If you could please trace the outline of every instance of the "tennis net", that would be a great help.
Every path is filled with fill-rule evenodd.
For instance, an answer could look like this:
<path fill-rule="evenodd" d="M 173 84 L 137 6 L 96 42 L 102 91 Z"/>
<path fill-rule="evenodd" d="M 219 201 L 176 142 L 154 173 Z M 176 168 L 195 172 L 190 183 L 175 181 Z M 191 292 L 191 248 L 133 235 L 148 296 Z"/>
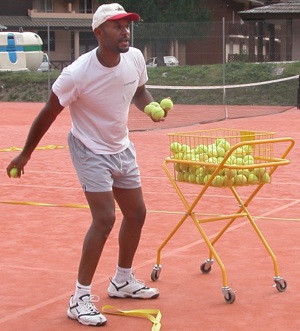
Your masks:
<path fill-rule="evenodd" d="M 297 106 L 297 95 L 299 89 L 297 80 L 298 76 L 293 76 L 275 80 L 256 83 L 234 85 L 216 86 L 176 86 L 146 85 L 157 102 L 166 97 L 171 97 L 175 105 L 172 111 L 170 111 L 166 120 L 158 124 L 153 122 L 135 107 L 131 107 L 131 111 L 134 115 L 129 117 L 129 131 L 139 131 L 163 129 L 167 129 L 221 121 L 228 119 L 243 118 L 270 115 L 283 112 Z"/>

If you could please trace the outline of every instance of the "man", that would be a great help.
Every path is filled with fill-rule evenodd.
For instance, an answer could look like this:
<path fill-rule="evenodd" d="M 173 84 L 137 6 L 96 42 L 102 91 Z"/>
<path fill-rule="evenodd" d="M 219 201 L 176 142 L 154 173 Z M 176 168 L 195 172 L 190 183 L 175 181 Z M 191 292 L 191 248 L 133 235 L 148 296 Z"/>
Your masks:
<path fill-rule="evenodd" d="M 131 269 L 135 253 L 138 246 L 146 212 L 141 186 L 139 169 L 137 164 L 134 146 L 129 139 L 127 125 L 129 108 L 131 101 L 141 110 L 154 99 L 146 89 L 145 84 L 148 78 L 144 59 L 140 50 L 129 47 L 130 35 L 130 23 L 141 19 L 137 13 L 127 13 L 121 5 L 115 3 L 101 5 L 94 14 L 92 26 L 98 44 L 97 48 L 81 56 L 61 73 L 53 85 L 51 95 L 43 108 L 32 124 L 24 148 L 19 155 L 12 160 L 7 168 L 8 176 L 13 167 L 17 168 L 18 176 L 24 175 L 24 169 L 38 143 L 64 108 L 69 106 L 72 122 L 71 130 L 68 136 L 68 143 L 72 160 L 91 211 L 92 222 L 84 240 L 75 291 L 70 300 L 67 316 L 85 325 L 101 326 L 106 324 L 106 317 L 101 314 L 94 304 L 100 298 L 91 294 L 91 283 L 104 246 L 115 222 L 115 201 L 117 202 L 123 215 L 119 236 L 119 256 L 115 275 L 110 280 L 108 291 L 109 297 L 150 299 L 159 297 L 159 291 L 155 288 L 149 288 L 142 282 L 135 279 Z"/>

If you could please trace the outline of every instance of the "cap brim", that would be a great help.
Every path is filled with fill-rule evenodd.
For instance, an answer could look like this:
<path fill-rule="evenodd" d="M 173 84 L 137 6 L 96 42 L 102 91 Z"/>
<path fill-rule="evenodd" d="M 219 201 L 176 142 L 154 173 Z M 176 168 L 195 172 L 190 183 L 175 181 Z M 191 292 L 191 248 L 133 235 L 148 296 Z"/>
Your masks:
<path fill-rule="evenodd" d="M 138 14 L 134 13 L 128 13 L 124 14 L 120 14 L 113 16 L 106 20 L 108 21 L 124 19 L 128 19 L 130 21 L 138 21 L 140 20 L 140 16 Z"/>

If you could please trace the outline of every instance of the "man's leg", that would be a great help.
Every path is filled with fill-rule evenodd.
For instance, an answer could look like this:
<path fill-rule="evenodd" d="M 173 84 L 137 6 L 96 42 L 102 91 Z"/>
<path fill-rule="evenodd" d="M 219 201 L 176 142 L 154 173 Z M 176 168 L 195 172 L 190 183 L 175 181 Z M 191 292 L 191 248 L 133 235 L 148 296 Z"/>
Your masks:
<path fill-rule="evenodd" d="M 133 189 L 126 189 L 114 188 L 114 195 L 124 216 L 121 225 L 119 235 L 119 258 L 116 276 L 111 281 L 108 291 L 108 295 L 111 297 L 123 298 L 128 297 L 143 299 L 148 299 L 157 298 L 159 295 L 159 291 L 155 288 L 149 288 L 142 282 L 135 279 L 131 269 L 133 261 L 140 239 L 146 215 L 146 208 L 144 202 L 141 188 Z M 123 279 L 120 283 L 117 280 L 120 276 L 119 272 L 123 272 Z"/>
<path fill-rule="evenodd" d="M 114 195 L 117 202 L 121 210 L 124 217 L 123 218 L 119 234 L 119 256 L 118 265 L 123 268 L 131 268 L 133 261 L 140 239 L 142 229 L 145 221 L 146 213 L 146 209 L 143 197 L 141 188 L 133 189 L 125 189 L 114 188 Z"/>
<path fill-rule="evenodd" d="M 85 325 L 100 326 L 105 325 L 107 321 L 106 317 L 101 314 L 95 306 L 94 302 L 99 301 L 99 297 L 91 294 L 91 283 L 106 241 L 113 227 L 115 220 L 115 205 L 112 192 L 97 193 L 85 192 L 86 198 L 88 202 L 92 216 L 92 223 L 86 235 L 84 240 L 81 259 L 79 268 L 75 294 L 71 297 L 67 313 L 68 317 L 76 320 L 80 323 Z"/>
<path fill-rule="evenodd" d="M 112 192 L 104 192 L 100 193 L 84 192 L 89 205 L 92 216 L 92 222 L 84 240 L 81 259 L 78 274 L 78 280 L 81 285 L 90 285 L 99 261 L 102 252 L 106 241 L 113 227 L 115 220 L 115 204 L 113 194 Z"/>

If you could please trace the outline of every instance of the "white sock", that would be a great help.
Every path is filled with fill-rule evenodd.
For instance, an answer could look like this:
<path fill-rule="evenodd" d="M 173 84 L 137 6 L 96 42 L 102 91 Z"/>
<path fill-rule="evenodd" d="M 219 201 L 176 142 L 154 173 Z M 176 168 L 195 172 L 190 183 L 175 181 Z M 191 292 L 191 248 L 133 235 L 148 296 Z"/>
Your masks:
<path fill-rule="evenodd" d="M 127 281 L 130 277 L 132 273 L 132 269 L 130 268 L 124 268 L 117 266 L 116 269 L 116 273 L 114 277 L 114 278 L 118 284 L 123 283 Z"/>
<path fill-rule="evenodd" d="M 78 281 L 76 282 L 75 293 L 73 297 L 73 302 L 74 302 L 78 301 L 81 296 L 86 295 L 86 294 L 91 295 L 91 285 L 85 286 L 86 285 L 81 285 Z"/>

